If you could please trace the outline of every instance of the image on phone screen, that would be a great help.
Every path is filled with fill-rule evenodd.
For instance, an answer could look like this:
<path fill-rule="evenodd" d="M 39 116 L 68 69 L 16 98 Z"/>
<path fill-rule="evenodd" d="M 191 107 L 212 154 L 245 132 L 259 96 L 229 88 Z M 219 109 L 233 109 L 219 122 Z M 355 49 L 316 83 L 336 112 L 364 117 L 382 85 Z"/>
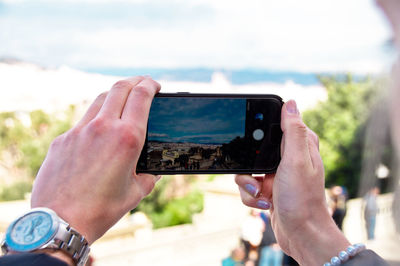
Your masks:
<path fill-rule="evenodd" d="M 219 97 L 193 96 L 189 97 L 156 97 L 153 101 L 149 117 L 146 141 L 139 164 L 138 170 L 157 173 L 163 172 L 168 173 L 208 173 L 251 172 L 257 171 L 264 172 L 270 172 L 279 162 L 280 158 L 279 154 L 280 130 L 279 126 L 281 102 L 276 99 L 258 99 Z"/>

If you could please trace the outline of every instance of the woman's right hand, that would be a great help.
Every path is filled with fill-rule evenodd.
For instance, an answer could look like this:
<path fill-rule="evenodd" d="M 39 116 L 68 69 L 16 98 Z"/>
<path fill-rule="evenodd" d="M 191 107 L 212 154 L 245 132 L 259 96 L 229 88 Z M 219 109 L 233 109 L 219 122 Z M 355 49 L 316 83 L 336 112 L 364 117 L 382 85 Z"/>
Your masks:
<path fill-rule="evenodd" d="M 327 209 L 324 186 L 324 172 L 323 163 L 319 153 L 318 137 L 303 122 L 294 100 L 283 105 L 281 125 L 283 136 L 281 147 L 282 159 L 275 175 L 266 175 L 261 182 L 248 175 L 238 175 L 235 180 L 239 187 L 243 203 L 251 207 L 266 209 L 270 208 L 272 225 L 277 240 L 284 252 L 293 257 L 302 265 L 321 265 L 332 257 L 337 255 L 341 250 L 345 250 L 350 244 L 334 223 Z"/>

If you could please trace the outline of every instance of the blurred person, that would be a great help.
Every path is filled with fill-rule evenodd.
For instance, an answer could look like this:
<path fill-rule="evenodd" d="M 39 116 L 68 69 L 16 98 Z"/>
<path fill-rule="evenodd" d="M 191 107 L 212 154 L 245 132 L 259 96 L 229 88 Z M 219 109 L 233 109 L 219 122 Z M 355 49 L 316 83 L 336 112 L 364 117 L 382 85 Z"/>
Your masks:
<path fill-rule="evenodd" d="M 282 265 L 283 252 L 277 243 L 271 224 L 270 217 L 268 213 L 261 212 L 265 218 L 263 219 L 265 224 L 265 228 L 263 233 L 263 237 L 260 246 L 259 251 L 259 255 L 258 266 L 278 266 Z"/>
<path fill-rule="evenodd" d="M 347 198 L 344 189 L 340 186 L 332 186 L 329 192 L 332 213 L 332 217 L 339 229 L 342 230 L 343 222 L 344 219 L 346 214 L 346 202 Z"/>
<path fill-rule="evenodd" d="M 245 251 L 243 247 L 239 246 L 234 249 L 229 257 L 222 260 L 222 266 L 242 266 L 244 265 L 245 255 Z"/>
<path fill-rule="evenodd" d="M 378 187 L 372 187 L 366 194 L 363 199 L 363 201 L 364 217 L 368 240 L 372 240 L 375 239 L 376 216 L 377 215 L 379 210 L 377 202 L 377 196 L 379 195 L 380 191 Z"/>
<path fill-rule="evenodd" d="M 241 230 L 241 241 L 245 249 L 245 259 L 248 259 L 250 257 L 250 253 L 253 251 L 257 254 L 251 259 L 257 259 L 258 255 L 258 248 L 261 242 L 265 225 L 262 219 L 259 214 L 255 209 L 250 209 L 250 215 L 246 217 L 242 225 Z"/>

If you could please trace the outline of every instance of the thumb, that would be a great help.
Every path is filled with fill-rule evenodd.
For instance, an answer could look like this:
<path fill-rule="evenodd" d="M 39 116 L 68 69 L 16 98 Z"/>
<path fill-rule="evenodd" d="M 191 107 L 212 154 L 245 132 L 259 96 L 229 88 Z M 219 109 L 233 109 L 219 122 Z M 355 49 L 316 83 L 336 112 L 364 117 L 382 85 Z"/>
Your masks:
<path fill-rule="evenodd" d="M 295 101 L 294 100 L 290 100 L 283 105 L 281 117 L 281 128 L 283 132 L 282 147 L 282 161 L 285 162 L 292 162 L 290 163 L 299 162 L 305 163 L 311 162 L 309 151 L 308 142 L 308 130 L 307 126 L 303 123 Z"/>

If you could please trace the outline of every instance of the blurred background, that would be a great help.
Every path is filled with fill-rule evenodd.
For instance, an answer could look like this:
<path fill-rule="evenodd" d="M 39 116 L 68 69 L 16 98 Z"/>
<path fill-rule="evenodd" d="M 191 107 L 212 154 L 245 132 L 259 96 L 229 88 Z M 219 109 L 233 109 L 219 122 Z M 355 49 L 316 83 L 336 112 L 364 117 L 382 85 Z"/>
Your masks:
<path fill-rule="evenodd" d="M 13 219 L 29 208 L 29 194 L 35 177 L 53 138 L 71 128 L 96 96 L 109 88 L 120 78 L 136 75 L 150 75 L 162 84 L 162 92 L 272 93 L 280 95 L 284 100 L 295 99 L 306 122 L 320 137 L 320 148 L 325 167 L 328 204 L 335 219 L 351 242 L 364 242 L 394 265 L 400 265 L 399 237 L 392 219 L 393 190 L 399 184 L 394 155 L 391 147 L 386 96 L 391 65 L 395 57 L 390 28 L 376 4 L 369 0 L 338 1 L 200 0 L 0 0 L 0 236 Z M 252 212 L 242 204 L 232 175 L 165 176 L 153 192 L 132 213 L 127 215 L 91 248 L 93 265 L 255 265 L 296 265 L 283 257 L 270 232 L 268 213 Z M 375 204 L 376 228 L 372 234 L 368 218 L 371 202 Z M 273 260 L 268 252 L 272 250 L 278 259 Z"/>

